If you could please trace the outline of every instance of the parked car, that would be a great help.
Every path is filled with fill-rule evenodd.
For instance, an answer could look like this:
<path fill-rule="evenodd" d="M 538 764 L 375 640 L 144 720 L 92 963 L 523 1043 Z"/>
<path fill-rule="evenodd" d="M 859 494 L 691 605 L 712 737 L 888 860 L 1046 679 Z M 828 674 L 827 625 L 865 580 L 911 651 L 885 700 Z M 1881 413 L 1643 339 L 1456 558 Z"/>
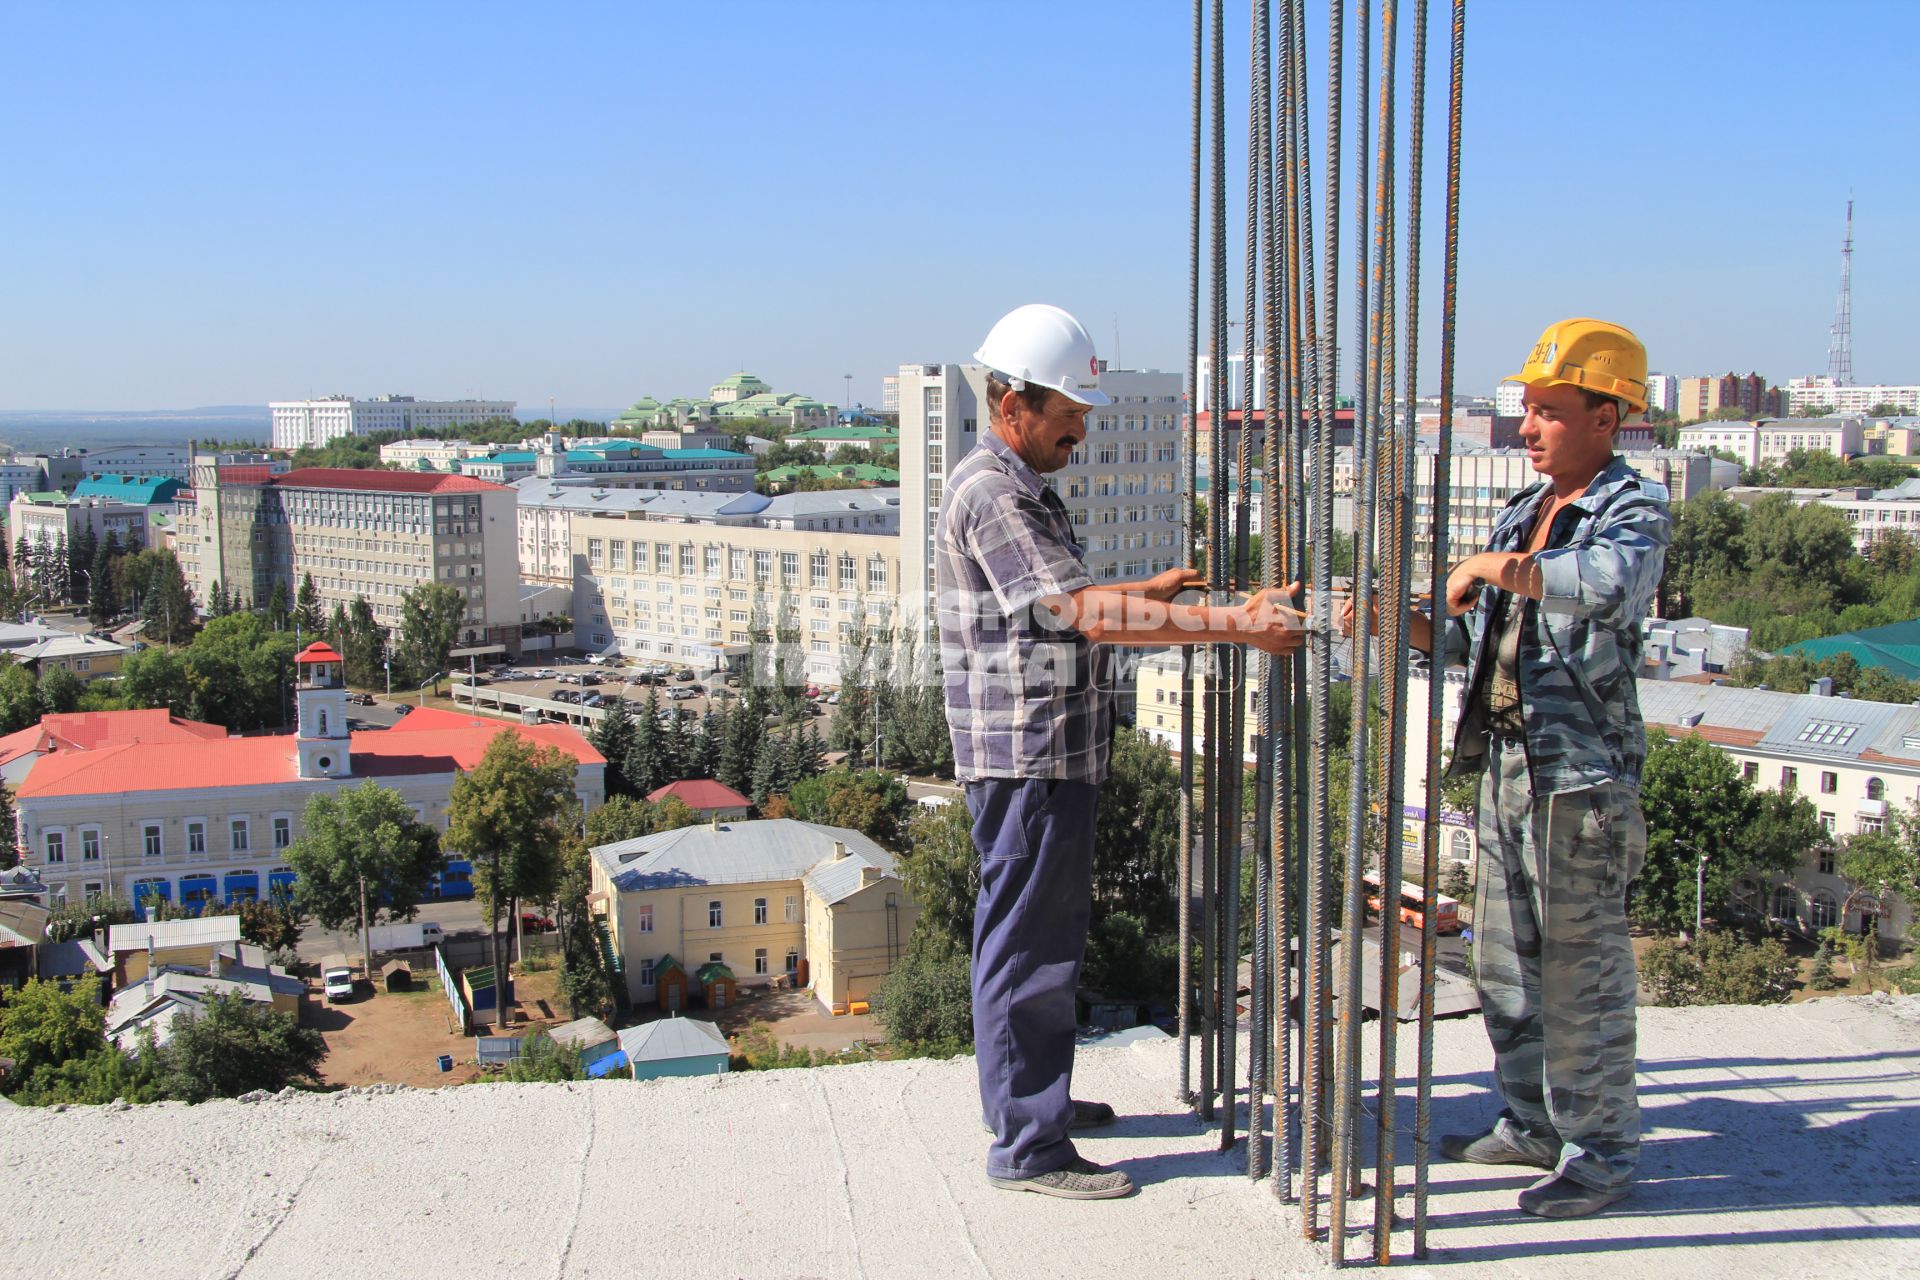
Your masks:
<path fill-rule="evenodd" d="M 698 683 L 685 686 L 686 691 L 689 695 L 696 696 L 704 695 L 707 692 L 706 687 Z"/>
<path fill-rule="evenodd" d="M 840 700 L 840 690 L 834 690 L 828 694 L 825 700 L 827 705 L 837 705 Z"/>
<path fill-rule="evenodd" d="M 738 688 L 741 682 L 741 677 L 739 673 L 735 672 L 728 672 L 724 679 L 724 684 L 730 688 Z"/>
<path fill-rule="evenodd" d="M 559 672 L 551 668 L 539 668 L 533 674 L 536 679 L 554 679 L 559 678 Z"/>
<path fill-rule="evenodd" d="M 673 673 L 673 679 L 680 681 L 689 681 L 695 679 L 695 674 L 693 670 L 689 668 L 682 667 L 677 669 Z"/>
<path fill-rule="evenodd" d="M 341 1003 L 354 999 L 355 987 L 352 969 L 341 956 L 332 956 L 324 963 L 322 969 L 322 980 L 326 1002 L 332 1004 Z"/>
<path fill-rule="evenodd" d="M 550 917 L 524 910 L 520 915 L 520 924 L 523 931 L 551 931 L 556 928 L 554 920 Z"/>
<path fill-rule="evenodd" d="M 809 699 L 818 699 L 821 695 L 821 691 L 817 685 L 810 684 L 806 687 L 804 696 Z"/>
<path fill-rule="evenodd" d="M 580 705 L 584 707 L 601 707 L 605 700 L 600 693 L 588 693 L 580 698 Z"/>
<path fill-rule="evenodd" d="M 570 689 L 561 689 L 553 692 L 550 697 L 554 701 L 572 704 L 576 704 L 582 699 L 581 691 Z"/>
<path fill-rule="evenodd" d="M 644 671 L 634 671 L 627 674 L 624 682 L 629 685 L 640 686 L 646 686 L 654 684 L 654 676 Z"/>
<path fill-rule="evenodd" d="M 414 709 L 412 705 L 403 703 L 396 704 L 395 714 L 400 717 L 404 717 Z"/>
<path fill-rule="evenodd" d="M 372 694 L 363 692 L 348 692 L 346 700 L 349 704 L 354 705 L 370 706 L 375 705 L 375 699 Z"/>
<path fill-rule="evenodd" d="M 697 696 L 697 691 L 690 687 L 680 686 L 669 689 L 668 694 L 669 698 L 677 701 L 690 699 Z"/>

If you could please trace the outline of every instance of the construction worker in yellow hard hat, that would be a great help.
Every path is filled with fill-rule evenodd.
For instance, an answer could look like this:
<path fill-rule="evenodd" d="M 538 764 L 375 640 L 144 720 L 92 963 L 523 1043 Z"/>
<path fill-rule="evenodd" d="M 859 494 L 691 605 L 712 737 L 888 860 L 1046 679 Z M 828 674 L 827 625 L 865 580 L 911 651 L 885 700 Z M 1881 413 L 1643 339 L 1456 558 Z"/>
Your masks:
<path fill-rule="evenodd" d="M 1519 1196 L 1520 1209 L 1544 1217 L 1576 1217 L 1599 1211 L 1626 1194 L 1639 1156 L 1639 1115 L 1635 1090 L 1635 972 L 1627 931 L 1626 890 L 1645 859 L 1645 827 L 1637 795 L 1647 744 L 1636 695 L 1642 622 L 1654 598 L 1671 534 L 1666 490 L 1638 475 L 1614 449 L 1622 423 L 1646 408 L 1646 350 L 1630 330 L 1608 322 L 1576 318 L 1549 326 L 1513 379 L 1526 386 L 1520 438 L 1541 481 L 1518 494 L 1497 519 L 1485 550 L 1459 561 L 1448 576 L 1444 614 L 1410 616 L 1410 641 L 1470 672 L 1449 766 L 1454 775 L 1481 770 L 1473 949 L 1476 980 L 1494 1056 L 1503 1112 L 1489 1131 L 1443 1137 L 1440 1150 L 1450 1158 L 1478 1163 L 1530 1165 L 1551 1172 Z"/>

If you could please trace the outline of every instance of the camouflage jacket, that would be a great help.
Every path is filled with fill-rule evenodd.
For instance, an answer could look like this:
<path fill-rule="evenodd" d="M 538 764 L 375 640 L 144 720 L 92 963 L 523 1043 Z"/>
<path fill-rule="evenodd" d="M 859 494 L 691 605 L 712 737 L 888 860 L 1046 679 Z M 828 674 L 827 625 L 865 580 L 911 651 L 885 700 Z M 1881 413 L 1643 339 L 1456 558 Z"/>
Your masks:
<path fill-rule="evenodd" d="M 1526 612 L 1517 669 L 1533 795 L 1543 796 L 1618 780 L 1637 792 L 1647 749 L 1635 682 L 1643 651 L 1641 624 L 1655 596 L 1672 534 L 1665 487 L 1639 476 L 1616 454 L 1581 497 L 1560 510 L 1544 550 L 1536 554 L 1545 590 L 1541 601 L 1512 597 Z M 1487 747 L 1485 686 L 1492 673 L 1498 639 L 1493 623 L 1505 592 L 1487 587 L 1473 610 L 1445 626 L 1445 660 L 1467 665 L 1469 682 L 1454 740 L 1450 773 L 1471 773 L 1484 765 Z M 1496 521 L 1486 549 L 1490 551 L 1522 551 L 1551 483 L 1542 480 L 1514 497 Z"/>

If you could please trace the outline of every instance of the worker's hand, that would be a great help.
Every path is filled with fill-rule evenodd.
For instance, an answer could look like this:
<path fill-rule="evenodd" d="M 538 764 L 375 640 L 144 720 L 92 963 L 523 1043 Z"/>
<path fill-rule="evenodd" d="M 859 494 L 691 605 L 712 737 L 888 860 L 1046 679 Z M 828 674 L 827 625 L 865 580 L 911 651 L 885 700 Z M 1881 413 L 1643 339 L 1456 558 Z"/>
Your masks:
<path fill-rule="evenodd" d="M 1342 636 L 1350 638 L 1354 635 L 1356 610 L 1354 597 L 1350 594 L 1342 601 L 1335 622 Z M 1377 596 L 1370 603 L 1370 620 L 1372 633 L 1377 635 L 1379 630 Z"/>
<path fill-rule="evenodd" d="M 1240 627 L 1247 645 L 1279 657 L 1297 651 L 1309 633 L 1307 627 L 1308 615 L 1293 608 L 1291 603 L 1300 593 L 1301 583 L 1295 582 L 1283 587 L 1264 589 L 1253 594 L 1240 608 L 1242 615 Z"/>
<path fill-rule="evenodd" d="M 1473 608 L 1478 599 L 1481 586 L 1484 580 L 1473 556 L 1455 567 L 1448 576 L 1446 590 L 1448 616 L 1462 616 Z"/>
<path fill-rule="evenodd" d="M 1196 570 L 1189 567 L 1175 567 L 1164 571 L 1144 581 L 1141 592 L 1146 598 L 1162 603 L 1171 603 L 1181 591 L 1192 589 L 1204 590 L 1207 585 L 1206 578 Z"/>

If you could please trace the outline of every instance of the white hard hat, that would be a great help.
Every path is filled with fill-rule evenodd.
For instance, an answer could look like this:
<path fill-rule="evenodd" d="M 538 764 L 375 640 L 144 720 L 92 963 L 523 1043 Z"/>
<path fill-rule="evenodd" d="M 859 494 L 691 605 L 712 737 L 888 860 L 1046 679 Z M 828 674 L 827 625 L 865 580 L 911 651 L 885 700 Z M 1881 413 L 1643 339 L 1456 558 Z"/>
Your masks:
<path fill-rule="evenodd" d="M 1097 388 L 1099 365 L 1092 339 L 1083 325 L 1066 310 L 1046 304 L 1026 304 L 1004 315 L 992 328 L 974 358 L 1005 377 L 1017 389 L 1026 384 L 1054 389 L 1080 405 L 1099 406 L 1110 404 L 1111 399 Z"/>

